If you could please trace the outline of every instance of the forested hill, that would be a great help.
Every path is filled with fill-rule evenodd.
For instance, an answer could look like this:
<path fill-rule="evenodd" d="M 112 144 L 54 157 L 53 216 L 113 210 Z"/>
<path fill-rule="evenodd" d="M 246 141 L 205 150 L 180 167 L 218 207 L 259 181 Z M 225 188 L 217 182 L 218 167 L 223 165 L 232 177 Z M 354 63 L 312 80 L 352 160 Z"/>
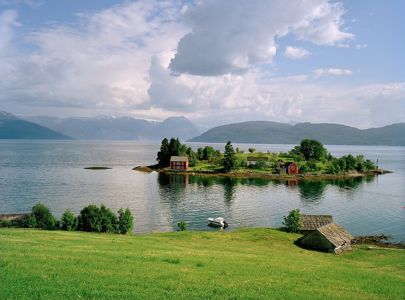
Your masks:
<path fill-rule="evenodd" d="M 297 144 L 303 139 L 308 138 L 317 140 L 324 144 L 335 145 L 386 145 L 405 146 L 405 123 L 394 124 L 378 128 L 360 129 L 344 125 L 324 123 L 317 124 L 307 123 L 299 123 L 295 125 L 274 122 L 262 121 L 248 121 L 250 122 L 237 123 L 225 125 L 213 128 L 189 141 L 194 142 L 225 142 L 230 141 L 238 143 L 246 143 Z"/>
<path fill-rule="evenodd" d="M 70 137 L 52 130 L 48 128 L 34 123 L 19 119 L 13 115 L 6 112 L 0 111 L 0 139 L 50 139 L 67 140 L 71 139 Z"/>

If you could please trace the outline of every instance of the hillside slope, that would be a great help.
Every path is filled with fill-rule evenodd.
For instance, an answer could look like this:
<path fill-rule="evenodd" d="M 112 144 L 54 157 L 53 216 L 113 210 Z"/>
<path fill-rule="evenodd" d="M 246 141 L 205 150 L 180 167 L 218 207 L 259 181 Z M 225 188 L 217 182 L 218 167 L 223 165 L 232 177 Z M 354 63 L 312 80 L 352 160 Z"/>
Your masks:
<path fill-rule="evenodd" d="M 25 119 L 30 121 L 50 128 L 57 131 L 78 139 L 89 140 L 134 140 L 159 141 L 166 137 L 178 137 L 182 140 L 186 140 L 195 136 L 200 133 L 197 127 L 187 119 L 183 117 L 172 117 L 167 119 L 162 122 L 151 121 L 129 117 L 111 117 L 77 118 L 73 117 L 64 119 L 38 116 L 40 117 L 26 117 Z"/>
<path fill-rule="evenodd" d="M 339 255 L 306 250 L 292 244 L 300 236 L 271 229 L 261 229 L 257 228 L 225 232 L 193 232 L 189 231 L 128 236 L 71 232 L 12 229 L 0 229 L 0 299 L 230 299 L 402 299 L 405 292 L 405 250 L 370 250 L 363 246 L 357 246 L 352 252 Z"/>
<path fill-rule="evenodd" d="M 0 139 L 48 139 L 67 140 L 72 139 L 68 136 L 60 133 L 43 126 L 30 122 L 20 119 L 11 114 L 4 112 L 0 112 Z"/>
<path fill-rule="evenodd" d="M 390 125 L 384 127 L 361 130 L 353 127 L 343 125 L 323 123 L 319 124 L 305 123 L 299 123 L 295 125 L 263 121 L 251 121 L 249 122 L 237 123 L 225 125 L 213 128 L 189 141 L 194 142 L 218 142 L 223 143 L 229 141 L 243 143 L 285 144 L 297 144 L 303 139 L 308 138 L 318 140 L 324 144 L 359 145 L 382 145 L 405 146 L 405 123 L 401 123 Z"/>

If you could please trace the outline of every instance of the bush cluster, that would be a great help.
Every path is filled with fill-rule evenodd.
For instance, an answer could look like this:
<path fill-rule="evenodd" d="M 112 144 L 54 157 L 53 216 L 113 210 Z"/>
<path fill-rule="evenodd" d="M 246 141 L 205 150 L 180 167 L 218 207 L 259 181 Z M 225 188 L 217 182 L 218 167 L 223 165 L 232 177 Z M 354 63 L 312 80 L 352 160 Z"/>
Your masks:
<path fill-rule="evenodd" d="M 300 222 L 301 214 L 299 210 L 300 209 L 295 209 L 291 211 L 290 211 L 288 215 L 283 217 L 284 219 L 283 224 L 288 232 L 292 232 L 294 233 L 299 231 L 300 227 Z"/>
<path fill-rule="evenodd" d="M 70 209 L 66 210 L 63 214 L 60 221 L 57 220 L 46 206 L 42 204 L 36 204 L 32 209 L 32 213 L 22 220 L 14 221 L 8 221 L 0 222 L 0 227 L 15 227 L 36 228 L 50 230 L 54 230 L 59 229 L 69 231 L 74 231 L 101 232 L 125 234 L 132 231 L 133 227 L 133 217 L 131 212 L 128 208 L 124 210 L 122 208 L 118 210 L 118 216 L 110 209 L 101 204 L 100 208 L 95 205 L 88 205 L 82 209 L 78 217 L 76 217 Z"/>
<path fill-rule="evenodd" d="M 376 167 L 374 163 L 368 159 L 364 159 L 364 155 L 358 155 L 354 157 L 354 156 L 350 154 L 337 158 L 332 158 L 329 163 L 328 168 L 328 173 L 336 174 L 341 172 L 345 172 L 354 171 L 363 172 L 367 171 L 374 170 Z"/>

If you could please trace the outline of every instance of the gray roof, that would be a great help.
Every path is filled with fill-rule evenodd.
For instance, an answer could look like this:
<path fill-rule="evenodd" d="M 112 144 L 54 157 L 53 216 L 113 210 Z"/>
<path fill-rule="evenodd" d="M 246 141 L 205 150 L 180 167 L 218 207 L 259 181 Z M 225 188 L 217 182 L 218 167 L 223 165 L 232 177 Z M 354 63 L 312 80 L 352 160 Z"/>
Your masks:
<path fill-rule="evenodd" d="M 179 162 L 183 162 L 188 161 L 188 157 L 186 156 L 171 156 L 171 157 L 170 161 L 172 162 L 174 161 Z"/>
<path fill-rule="evenodd" d="M 349 243 L 349 245 L 351 241 L 354 237 L 347 231 L 341 226 L 335 223 L 332 223 L 321 227 L 316 230 L 321 234 L 327 239 L 336 247 L 340 246 L 344 244 Z"/>
<path fill-rule="evenodd" d="M 333 217 L 330 215 L 301 215 L 300 218 L 300 230 L 314 230 L 322 226 L 329 224 L 333 222 Z"/>

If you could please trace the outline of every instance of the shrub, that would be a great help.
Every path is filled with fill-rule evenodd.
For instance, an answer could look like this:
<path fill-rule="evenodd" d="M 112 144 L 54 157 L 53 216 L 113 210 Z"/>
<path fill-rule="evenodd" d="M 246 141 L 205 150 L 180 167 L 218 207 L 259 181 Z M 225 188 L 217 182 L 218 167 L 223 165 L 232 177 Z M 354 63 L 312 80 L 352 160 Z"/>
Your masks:
<path fill-rule="evenodd" d="M 299 231 L 300 223 L 300 213 L 299 209 L 295 209 L 291 211 L 290 211 L 288 215 L 283 217 L 284 219 L 283 224 L 286 228 L 288 232 L 297 232 Z"/>
<path fill-rule="evenodd" d="M 101 205 L 100 210 L 100 216 L 101 232 L 105 232 L 114 233 L 118 232 L 118 220 L 116 215 L 108 208 L 107 208 L 103 205 Z"/>
<path fill-rule="evenodd" d="M 119 217 L 118 218 L 118 229 L 119 233 L 124 234 L 125 234 L 132 231 L 133 227 L 133 217 L 131 212 L 128 208 L 124 211 L 121 207 L 120 210 L 118 212 Z"/>
<path fill-rule="evenodd" d="M 29 218 L 28 219 L 28 227 L 35 228 L 39 228 L 51 230 L 55 229 L 57 222 L 56 220 L 50 211 L 49 208 L 44 205 L 40 203 L 35 205 L 32 209 L 31 217 Z"/>
<path fill-rule="evenodd" d="M 254 148 L 248 148 L 248 151 L 251 153 L 253 153 L 257 150 Z"/>
<path fill-rule="evenodd" d="M 78 218 L 78 230 L 90 232 L 101 232 L 101 226 L 100 209 L 95 205 L 89 205 L 82 209 Z"/>
<path fill-rule="evenodd" d="M 308 170 L 307 166 L 303 165 L 299 167 L 299 171 L 303 174 L 305 174 L 309 171 Z"/>
<path fill-rule="evenodd" d="M 183 220 L 177 223 L 178 229 L 180 231 L 186 231 L 187 229 L 188 224 L 187 223 L 187 222 Z"/>
<path fill-rule="evenodd" d="M 67 209 L 63 214 L 61 220 L 61 229 L 64 230 L 68 231 L 72 231 L 76 229 L 76 218 L 71 210 Z"/>

